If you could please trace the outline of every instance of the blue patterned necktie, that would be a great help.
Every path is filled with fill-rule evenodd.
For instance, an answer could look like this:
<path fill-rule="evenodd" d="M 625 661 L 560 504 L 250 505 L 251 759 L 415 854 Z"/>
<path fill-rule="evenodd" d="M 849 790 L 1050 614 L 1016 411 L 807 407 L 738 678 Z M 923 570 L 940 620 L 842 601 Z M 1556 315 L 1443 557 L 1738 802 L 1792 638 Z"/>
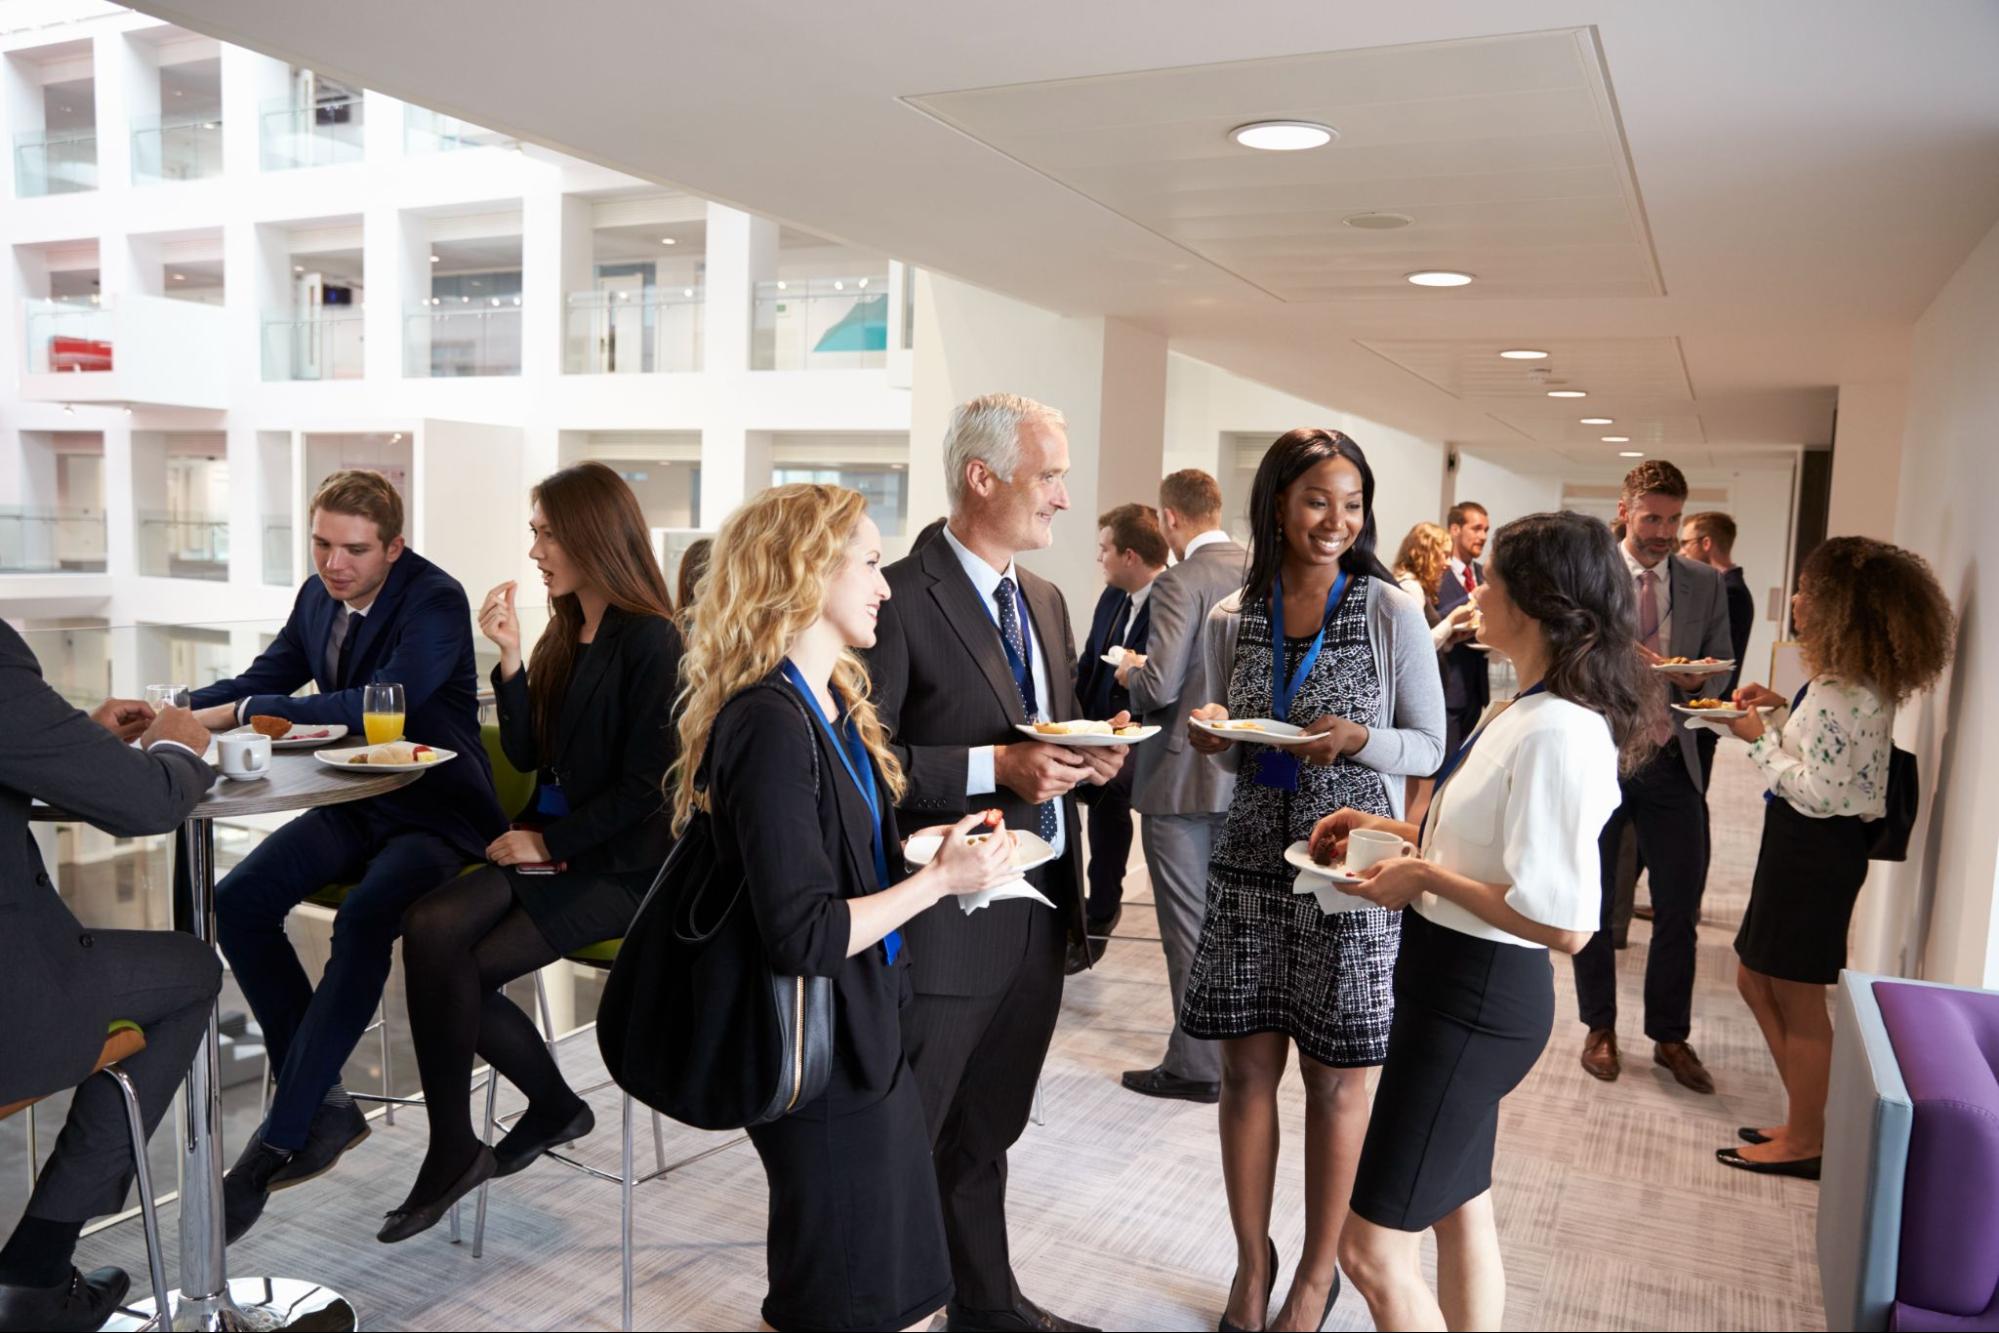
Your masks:
<path fill-rule="evenodd" d="M 1030 723 L 1040 720 L 1031 697 L 1031 665 L 1028 661 L 1018 613 L 1014 582 L 1008 578 L 1002 578 L 995 592 L 999 626 L 1003 639 L 1009 650 L 1010 665 L 1026 717 Z M 1052 843 L 1057 831 L 1057 819 L 1054 803 L 1048 802 L 1038 806 L 1039 834 L 1043 839 Z"/>

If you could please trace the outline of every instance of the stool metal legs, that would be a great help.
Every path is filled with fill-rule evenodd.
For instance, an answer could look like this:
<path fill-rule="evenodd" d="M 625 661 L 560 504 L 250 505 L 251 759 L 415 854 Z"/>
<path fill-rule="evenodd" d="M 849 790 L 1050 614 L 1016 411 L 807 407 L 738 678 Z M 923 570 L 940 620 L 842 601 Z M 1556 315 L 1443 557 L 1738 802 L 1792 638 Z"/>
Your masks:
<path fill-rule="evenodd" d="M 633 1100 L 627 1092 L 621 1096 L 622 1110 L 622 1139 L 620 1180 L 621 1196 L 621 1265 L 622 1329 L 627 1333 L 633 1328 L 633 1191 L 634 1187 L 633 1118 Z"/>
<path fill-rule="evenodd" d="M 144 1327 L 148 1329 L 165 1329 L 169 1317 L 168 1292 L 158 1219 L 147 1154 L 147 1136 L 135 1088 L 122 1068 L 114 1063 L 102 1070 L 118 1085 L 125 1106 L 132 1143 L 137 1189 L 141 1210 L 150 1278 L 153 1290 L 155 1315 Z"/>

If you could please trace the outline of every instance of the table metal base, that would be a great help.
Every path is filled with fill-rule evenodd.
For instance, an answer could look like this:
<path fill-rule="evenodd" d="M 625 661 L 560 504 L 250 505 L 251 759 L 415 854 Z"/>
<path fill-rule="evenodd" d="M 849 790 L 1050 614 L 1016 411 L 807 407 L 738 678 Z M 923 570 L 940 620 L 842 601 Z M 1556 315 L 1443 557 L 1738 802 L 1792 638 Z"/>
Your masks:
<path fill-rule="evenodd" d="M 174 1312 L 173 1329 L 193 1333 L 200 1331 L 273 1330 L 313 1330 L 328 1333 L 351 1333 L 360 1325 L 355 1307 L 337 1292 L 315 1283 L 295 1279 L 246 1277 L 229 1279 L 227 1294 L 204 1301 L 188 1301 L 178 1289 L 169 1296 Z M 152 1299 L 123 1306 L 104 1328 L 108 1330 L 137 1330 L 148 1326 L 154 1312 Z"/>

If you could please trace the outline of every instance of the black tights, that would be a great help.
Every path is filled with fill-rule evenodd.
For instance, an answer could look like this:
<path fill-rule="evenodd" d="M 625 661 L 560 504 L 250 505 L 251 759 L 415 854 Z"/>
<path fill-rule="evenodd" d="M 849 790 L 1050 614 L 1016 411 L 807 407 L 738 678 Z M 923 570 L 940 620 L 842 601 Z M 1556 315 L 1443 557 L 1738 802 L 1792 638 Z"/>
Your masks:
<path fill-rule="evenodd" d="M 505 873 L 489 865 L 426 894 L 405 914 L 403 941 L 406 990 L 413 1038 L 430 1130 L 429 1146 L 409 1200 L 422 1203 L 438 1196 L 468 1169 L 480 1143 L 470 1111 L 469 1088 L 475 1053 L 529 1097 L 528 1118 L 560 1128 L 577 1112 L 582 1102 L 566 1083 L 531 1018 L 501 992 L 504 985 L 559 959 L 528 915 L 516 905 Z"/>

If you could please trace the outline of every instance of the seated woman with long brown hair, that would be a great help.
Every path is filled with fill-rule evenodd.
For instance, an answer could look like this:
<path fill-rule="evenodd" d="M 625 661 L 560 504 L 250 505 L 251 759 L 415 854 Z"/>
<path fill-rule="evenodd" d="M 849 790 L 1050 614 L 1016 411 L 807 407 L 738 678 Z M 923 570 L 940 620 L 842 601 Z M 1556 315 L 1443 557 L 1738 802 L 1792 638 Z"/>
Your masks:
<path fill-rule="evenodd" d="M 484 1179 L 521 1170 L 552 1145 L 588 1134 L 594 1123 L 590 1110 L 564 1080 L 533 1023 L 502 991 L 502 986 L 588 944 L 622 936 L 673 841 L 660 789 L 676 752 L 671 717 L 683 647 L 638 499 L 614 470 L 592 461 L 551 474 L 533 490 L 530 555 L 543 575 L 551 617 L 524 668 L 513 582 L 492 589 L 479 611 L 479 628 L 502 652 L 493 674 L 502 746 L 515 768 L 539 776 L 530 816 L 487 848 L 490 864 L 437 890 L 409 910 L 404 923 L 404 963 L 411 1027 L 431 1131 L 428 1150 L 407 1199 L 389 1214 L 378 1239 L 399 1242 L 428 1228 Z M 467 1094 L 476 1053 L 529 1097 L 528 1110 L 495 1148 L 484 1146 L 473 1127 Z"/>

